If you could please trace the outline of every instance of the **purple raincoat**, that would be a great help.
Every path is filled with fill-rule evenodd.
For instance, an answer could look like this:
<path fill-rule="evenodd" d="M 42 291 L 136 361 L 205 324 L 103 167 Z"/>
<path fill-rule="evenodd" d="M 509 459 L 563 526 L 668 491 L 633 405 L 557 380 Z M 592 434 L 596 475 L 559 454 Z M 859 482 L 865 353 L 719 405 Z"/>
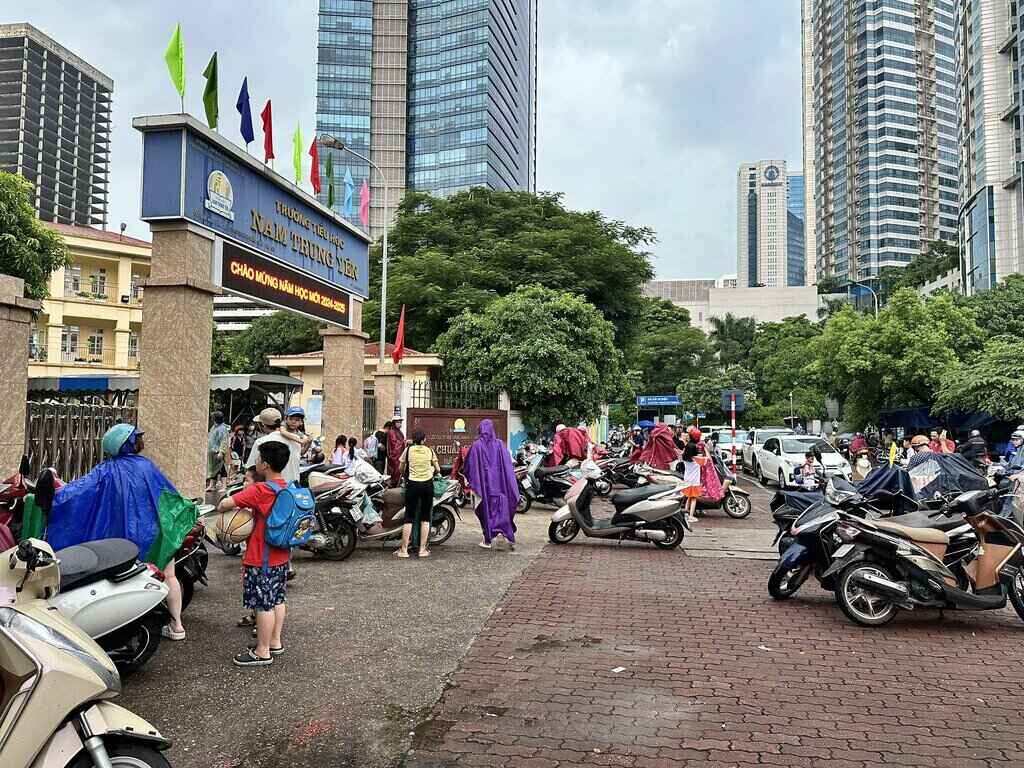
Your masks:
<path fill-rule="evenodd" d="M 479 436 L 470 449 L 466 458 L 464 471 L 470 488 L 480 500 L 475 510 L 481 525 L 485 542 L 490 543 L 494 535 L 501 533 L 509 542 L 514 542 L 516 527 L 513 520 L 519 497 L 519 491 L 510 454 L 504 442 L 496 437 L 492 420 L 486 419 L 479 424 Z"/>

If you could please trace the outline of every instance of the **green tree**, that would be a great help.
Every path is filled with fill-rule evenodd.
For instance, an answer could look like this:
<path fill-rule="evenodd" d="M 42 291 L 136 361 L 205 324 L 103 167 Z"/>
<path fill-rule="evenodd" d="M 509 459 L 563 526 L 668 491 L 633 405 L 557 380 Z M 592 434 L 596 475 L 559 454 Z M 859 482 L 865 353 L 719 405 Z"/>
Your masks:
<path fill-rule="evenodd" d="M 777 407 L 778 413 L 788 418 L 791 409 L 790 396 L 792 392 L 792 415 L 806 419 L 820 418 L 825 412 L 825 392 L 813 378 L 803 371 L 811 361 L 812 342 L 823 333 L 821 326 L 802 315 L 774 323 L 763 323 L 758 326 L 750 353 L 751 365 L 760 399 L 764 407 Z M 778 423 L 778 418 L 767 417 L 765 421 Z"/>
<path fill-rule="evenodd" d="M 636 371 L 636 380 L 630 382 L 632 388 L 648 394 L 665 394 L 674 392 L 679 382 L 695 374 L 710 361 L 711 353 L 703 332 L 689 325 L 689 313 L 685 308 L 677 307 L 667 300 L 646 298 L 641 301 L 641 315 L 637 325 L 637 333 L 627 353 L 630 373 Z"/>
<path fill-rule="evenodd" d="M 710 317 L 712 328 L 709 337 L 713 348 L 717 354 L 721 365 L 727 366 L 747 363 L 751 347 L 753 343 L 756 326 L 755 319 L 748 317 L 735 317 L 730 312 L 723 317 Z"/>
<path fill-rule="evenodd" d="M 567 211 L 559 195 L 493 191 L 479 187 L 444 199 L 409 191 L 398 207 L 395 224 L 389 235 L 388 320 L 392 334 L 402 305 L 406 306 L 406 343 L 415 348 L 429 350 L 451 320 L 465 310 L 480 313 L 491 301 L 514 292 L 519 287 L 533 284 L 581 295 L 613 323 L 619 343 L 627 342 L 638 321 L 642 285 L 654 276 L 645 247 L 654 242 L 653 231 L 606 219 L 601 213 Z M 371 299 L 364 307 L 364 328 L 375 329 L 379 325 L 380 251 L 376 245 L 371 255 Z"/>
<path fill-rule="evenodd" d="M 33 299 L 47 298 L 49 278 L 52 272 L 69 264 L 69 258 L 64 242 L 59 234 L 43 225 L 36 216 L 32 204 L 32 186 L 20 176 L 0 171 L 0 273 L 24 279 L 26 296 Z"/>
<path fill-rule="evenodd" d="M 214 373 L 265 373 L 275 370 L 267 363 L 270 356 L 298 354 L 322 349 L 322 341 L 319 332 L 320 324 L 303 316 L 284 311 L 279 311 L 267 316 L 256 319 L 248 329 L 234 334 L 214 333 L 211 369 Z"/>
<path fill-rule="evenodd" d="M 1007 276 L 1002 282 L 991 290 L 978 293 L 968 298 L 960 300 L 963 305 L 971 309 L 980 328 L 989 336 L 1009 335 L 1024 339 L 1024 275 L 1016 274 Z"/>
<path fill-rule="evenodd" d="M 578 296 L 538 286 L 527 286 L 491 303 L 481 313 L 464 312 L 452 321 L 447 331 L 438 338 L 436 346 L 445 361 L 445 375 L 457 380 L 473 382 L 506 391 L 514 404 L 523 409 L 525 421 L 535 428 L 560 422 L 572 423 L 597 416 L 603 403 L 621 401 L 625 384 L 622 353 L 615 347 L 613 326 L 594 307 Z"/>
<path fill-rule="evenodd" d="M 725 417 L 721 404 L 721 392 L 726 389 L 736 389 L 743 390 L 745 403 L 748 409 L 756 406 L 757 396 L 754 384 L 754 376 L 749 370 L 741 366 L 733 365 L 721 370 L 713 369 L 706 373 L 699 374 L 681 382 L 676 390 L 681 400 L 683 409 L 695 413 L 702 412 L 706 414 L 706 418 L 717 420 Z"/>
<path fill-rule="evenodd" d="M 1002 336 L 989 339 L 980 353 L 967 362 L 958 364 L 950 369 L 940 384 L 935 401 L 935 410 L 944 411 L 957 410 L 986 412 L 997 418 L 1019 422 L 1024 414 L 1024 381 L 1019 372 L 1020 363 L 1024 356 L 1024 342 L 1020 337 Z"/>
<path fill-rule="evenodd" d="M 894 292 L 903 288 L 916 288 L 959 266 L 960 260 L 957 244 L 944 241 L 934 241 L 928 244 L 927 250 L 914 257 L 908 265 L 901 267 L 885 267 L 880 271 L 877 288 L 882 302 L 886 302 Z"/>

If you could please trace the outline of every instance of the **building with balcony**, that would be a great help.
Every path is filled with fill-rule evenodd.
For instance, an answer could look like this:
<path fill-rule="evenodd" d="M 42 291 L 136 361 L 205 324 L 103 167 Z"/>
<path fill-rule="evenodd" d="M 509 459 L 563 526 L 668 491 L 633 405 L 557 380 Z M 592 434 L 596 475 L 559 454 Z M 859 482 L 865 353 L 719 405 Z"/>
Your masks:
<path fill-rule="evenodd" d="M 49 294 L 31 332 L 29 348 L 29 377 L 76 375 L 90 373 L 113 375 L 136 372 L 139 364 L 139 340 L 142 318 L 143 282 L 150 273 L 151 246 L 148 242 L 119 234 L 91 228 L 49 223 L 49 227 L 62 235 L 69 251 L 71 264 L 51 274 Z"/>
<path fill-rule="evenodd" d="M 815 176 L 805 187 L 814 198 L 805 208 L 816 216 L 810 248 L 817 260 L 817 278 L 835 277 L 842 281 L 872 280 L 883 267 L 905 265 L 935 241 L 957 241 L 959 206 L 957 81 L 955 67 L 955 6 L 966 5 L 948 0 L 885 1 L 867 0 L 804 0 L 805 116 L 813 116 L 813 130 L 805 129 L 805 172 Z"/>
<path fill-rule="evenodd" d="M 21 175 L 34 186 L 34 208 L 42 221 L 86 226 L 107 224 L 111 117 L 113 80 L 29 24 L 0 24 L 0 169 Z"/>

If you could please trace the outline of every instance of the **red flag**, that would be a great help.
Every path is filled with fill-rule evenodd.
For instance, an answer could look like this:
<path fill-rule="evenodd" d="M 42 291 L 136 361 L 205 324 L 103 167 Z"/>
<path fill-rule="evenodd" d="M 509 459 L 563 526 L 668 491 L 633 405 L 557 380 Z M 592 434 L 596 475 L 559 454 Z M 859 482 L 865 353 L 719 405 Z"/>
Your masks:
<path fill-rule="evenodd" d="M 264 136 L 264 142 L 265 162 L 267 162 L 275 157 L 273 149 L 272 112 L 271 102 L 269 99 L 261 113 L 262 125 Z"/>
<path fill-rule="evenodd" d="M 397 330 L 395 343 L 393 349 L 392 356 L 393 362 L 397 365 L 404 356 L 405 349 L 404 344 L 405 320 L 405 305 L 403 304 L 401 309 L 400 318 Z"/>
<path fill-rule="evenodd" d="M 360 207 L 359 212 L 360 220 L 364 228 L 368 226 L 369 222 L 369 217 L 370 195 L 369 188 L 365 179 L 360 190 Z"/>
<path fill-rule="evenodd" d="M 310 182 L 315 194 L 319 194 L 321 190 L 321 185 L 319 169 L 317 142 L 315 134 L 308 153 L 311 158 Z"/>

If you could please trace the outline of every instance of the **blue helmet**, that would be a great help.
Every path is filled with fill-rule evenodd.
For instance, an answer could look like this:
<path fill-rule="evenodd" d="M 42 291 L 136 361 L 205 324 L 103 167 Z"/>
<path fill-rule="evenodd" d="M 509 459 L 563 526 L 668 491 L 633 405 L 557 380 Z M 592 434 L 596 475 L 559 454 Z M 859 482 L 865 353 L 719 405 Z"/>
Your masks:
<path fill-rule="evenodd" d="M 286 417 L 296 416 L 305 417 L 305 413 L 303 408 L 298 406 L 293 406 L 288 408 L 286 413 Z"/>
<path fill-rule="evenodd" d="M 118 456 L 121 452 L 124 445 L 129 442 L 137 429 L 132 425 L 123 423 L 115 425 L 106 431 L 102 439 L 102 449 L 105 457 L 112 458 Z"/>

